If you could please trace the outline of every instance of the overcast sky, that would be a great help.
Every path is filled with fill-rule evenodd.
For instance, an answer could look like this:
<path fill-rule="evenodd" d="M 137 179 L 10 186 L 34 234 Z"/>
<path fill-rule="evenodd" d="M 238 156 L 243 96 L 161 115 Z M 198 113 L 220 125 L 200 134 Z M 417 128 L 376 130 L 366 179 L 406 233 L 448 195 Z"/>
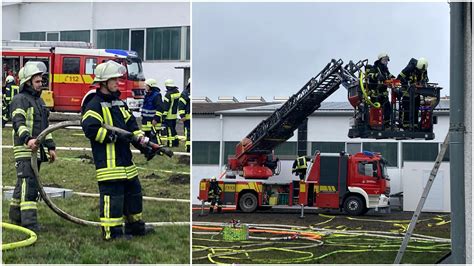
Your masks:
<path fill-rule="evenodd" d="M 298 91 L 310 78 L 314 76 L 333 58 L 341 58 L 346 64 L 351 60 L 368 59 L 371 64 L 380 52 L 386 52 L 390 55 L 389 70 L 396 76 L 406 65 L 411 58 L 426 57 L 429 62 L 428 74 L 431 82 L 438 82 L 443 88 L 441 95 L 449 94 L 449 3 L 192 3 L 192 67 L 194 96 L 207 96 L 214 101 L 220 96 L 234 96 L 242 102 L 246 96 L 263 96 L 268 102 L 275 96 L 290 96 Z M 327 100 L 329 101 L 347 101 L 346 90 L 342 87 Z"/>

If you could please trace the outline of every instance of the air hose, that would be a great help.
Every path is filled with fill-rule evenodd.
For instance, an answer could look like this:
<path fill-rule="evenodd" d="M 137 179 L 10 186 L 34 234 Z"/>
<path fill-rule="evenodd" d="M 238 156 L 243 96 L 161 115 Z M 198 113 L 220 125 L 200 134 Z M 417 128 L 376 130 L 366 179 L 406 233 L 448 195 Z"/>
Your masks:
<path fill-rule="evenodd" d="M 38 182 L 38 187 L 40 194 L 44 201 L 50 209 L 62 218 L 69 221 L 80 225 L 97 226 L 102 225 L 98 222 L 90 221 L 78 218 L 65 212 L 55 205 L 45 191 L 43 185 L 41 178 L 39 174 L 37 162 L 37 150 L 32 152 L 31 163 L 34 174 Z M 37 138 L 37 144 L 40 145 L 44 140 L 47 134 L 64 127 L 73 126 L 79 126 L 81 122 L 77 120 L 75 121 L 66 121 L 58 123 L 49 127 L 40 133 Z M 189 222 L 154 222 L 146 224 L 153 226 L 162 226 L 185 225 L 189 225 Z M 114 130 L 120 133 L 124 134 L 123 130 L 113 127 L 108 126 L 108 129 Z M 166 155 L 170 156 L 171 153 L 164 151 Z M 128 134 L 132 134 L 126 131 L 124 131 Z"/>
<path fill-rule="evenodd" d="M 2 251 L 23 247 L 31 245 L 36 242 L 37 238 L 37 236 L 35 232 L 27 228 L 12 224 L 8 223 L 2 222 L 2 228 L 18 231 L 19 231 L 28 235 L 29 237 L 28 239 L 6 244 L 2 242 Z"/>

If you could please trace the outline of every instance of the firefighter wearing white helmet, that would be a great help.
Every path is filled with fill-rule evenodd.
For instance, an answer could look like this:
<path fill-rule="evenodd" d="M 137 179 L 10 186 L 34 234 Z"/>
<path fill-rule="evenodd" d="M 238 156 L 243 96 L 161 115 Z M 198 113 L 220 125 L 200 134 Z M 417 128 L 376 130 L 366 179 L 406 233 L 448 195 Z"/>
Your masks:
<path fill-rule="evenodd" d="M 411 111 L 414 119 L 414 124 L 416 128 L 418 125 L 418 115 L 420 104 L 420 95 L 413 93 L 415 98 L 415 106 L 414 110 L 410 110 L 410 90 L 414 90 L 414 84 L 426 84 L 429 80 L 427 72 L 428 62 L 425 58 L 422 57 L 418 59 L 411 58 L 408 64 L 400 73 L 397 78 L 401 81 L 402 87 L 402 102 L 401 113 L 402 127 L 406 129 L 410 123 L 409 119 Z"/>
<path fill-rule="evenodd" d="M 170 147 L 175 147 L 179 146 L 179 139 L 177 138 L 176 125 L 176 121 L 178 117 L 178 102 L 181 94 L 172 79 L 166 79 L 165 84 L 167 91 L 164 98 L 164 110 L 163 115 L 164 119 L 163 123 L 165 127 L 167 139 L 167 145 Z"/>
<path fill-rule="evenodd" d="M 37 182 L 31 166 L 31 155 L 33 150 L 39 150 L 38 155 L 38 166 L 43 162 L 50 160 L 51 163 L 56 160 L 55 145 L 51 134 L 47 135 L 43 144 L 39 145 L 37 142 L 37 136 L 50 125 L 48 119 L 49 113 L 44 102 L 40 96 L 41 94 L 43 75 L 46 71 L 46 67 L 43 62 L 33 61 L 28 61 L 19 72 L 19 76 L 21 80 L 20 93 L 13 98 L 11 104 L 11 113 L 13 129 L 14 148 L 15 166 L 17 174 L 17 181 L 10 204 L 9 217 L 12 223 L 17 224 L 35 231 L 39 230 L 37 218 L 37 210 L 38 188 Z"/>
<path fill-rule="evenodd" d="M 147 79 L 145 82 L 145 89 L 146 93 L 144 98 L 143 105 L 141 111 L 142 121 L 142 125 L 141 129 L 150 140 L 155 143 L 161 144 L 160 135 L 162 124 L 162 117 L 164 108 L 161 93 L 156 80 L 154 79 Z"/>
<path fill-rule="evenodd" d="M 184 131 L 185 138 L 186 136 L 185 144 L 186 148 L 186 152 L 190 152 L 190 147 L 191 143 L 190 139 L 191 129 L 191 118 L 190 107 L 191 103 L 190 98 L 191 82 L 191 78 L 189 78 L 187 86 L 185 88 L 181 94 L 180 99 L 179 97 L 178 112 L 183 123 Z"/>
<path fill-rule="evenodd" d="M 208 194 L 208 201 L 210 201 L 211 205 L 209 211 L 209 212 L 213 214 L 214 208 L 217 202 L 217 211 L 219 214 L 222 210 L 222 203 L 221 198 L 220 200 L 222 190 L 217 181 L 216 177 L 214 176 L 210 178 L 210 180 Z"/>
<path fill-rule="evenodd" d="M 19 93 L 19 88 L 20 87 L 15 84 L 15 78 L 10 75 L 6 77 L 5 82 L 5 86 L 3 87 L 2 94 L 2 127 L 5 127 L 5 125 L 10 119 L 9 115 L 10 111 L 10 105 L 13 98 L 13 97 Z"/>
<path fill-rule="evenodd" d="M 85 106 L 82 110 L 82 128 L 86 136 L 90 141 L 96 170 L 96 174 L 100 195 L 100 220 L 103 238 L 107 240 L 132 235 L 143 235 L 151 230 L 146 228 L 142 216 L 142 192 L 137 169 L 132 160 L 132 155 L 130 147 L 130 138 L 118 135 L 113 131 L 105 129 L 102 124 L 112 125 L 130 132 L 139 137 L 139 143 L 131 143 L 147 155 L 146 144 L 148 140 L 140 129 L 135 118 L 124 101 L 120 100 L 120 94 L 118 85 L 119 79 L 125 74 L 126 70 L 124 66 L 114 61 L 109 61 L 96 66 L 94 83 L 99 85 L 95 94 L 88 101 L 84 101 Z M 125 233 L 121 227 L 125 222 Z"/>
<path fill-rule="evenodd" d="M 368 78 L 368 90 L 372 101 L 380 103 L 382 108 L 383 114 L 384 127 L 386 128 L 390 127 L 392 109 L 390 103 L 388 96 L 388 88 L 386 84 L 385 86 L 385 81 L 395 78 L 390 72 L 388 68 L 388 63 L 390 60 L 389 55 L 384 52 L 379 54 L 373 66 L 367 65 L 368 72 L 367 76 Z"/>

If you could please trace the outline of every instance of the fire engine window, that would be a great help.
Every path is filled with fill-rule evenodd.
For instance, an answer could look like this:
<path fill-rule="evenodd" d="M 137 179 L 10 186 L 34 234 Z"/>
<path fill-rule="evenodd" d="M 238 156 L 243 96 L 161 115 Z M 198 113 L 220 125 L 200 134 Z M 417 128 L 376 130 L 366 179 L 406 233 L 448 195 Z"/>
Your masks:
<path fill-rule="evenodd" d="M 64 58 L 63 59 L 63 74 L 79 74 L 80 72 L 80 58 L 78 57 L 66 57 Z"/>
<path fill-rule="evenodd" d="M 94 74 L 95 68 L 97 64 L 97 59 L 95 58 L 88 58 L 86 59 L 85 70 L 85 74 Z"/>
<path fill-rule="evenodd" d="M 371 162 L 372 163 L 359 162 L 358 165 L 358 173 L 361 175 L 373 177 L 374 175 L 374 171 L 378 170 L 377 169 L 377 167 L 375 163 Z"/>

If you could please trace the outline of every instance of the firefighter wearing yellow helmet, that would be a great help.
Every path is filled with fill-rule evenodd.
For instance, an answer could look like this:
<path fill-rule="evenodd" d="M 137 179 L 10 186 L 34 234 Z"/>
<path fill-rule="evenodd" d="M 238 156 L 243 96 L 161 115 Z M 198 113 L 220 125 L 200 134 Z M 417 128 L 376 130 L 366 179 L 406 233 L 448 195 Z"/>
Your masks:
<path fill-rule="evenodd" d="M 176 125 L 176 121 L 178 117 L 177 112 L 178 114 L 178 102 L 181 95 L 177 87 L 172 79 L 167 79 L 165 82 L 165 86 L 167 90 L 164 99 L 164 111 L 163 115 L 164 119 L 164 124 L 167 136 L 167 143 L 169 147 L 175 147 L 179 146 L 179 139 L 177 138 Z"/>
<path fill-rule="evenodd" d="M 11 106 L 11 113 L 13 129 L 14 149 L 15 166 L 17 174 L 17 181 L 10 204 L 9 217 L 12 223 L 17 224 L 37 232 L 39 228 L 37 216 L 38 184 L 33 172 L 31 162 L 31 157 L 32 151 L 39 149 L 38 156 L 38 168 L 42 162 L 48 161 L 52 162 L 56 160 L 55 145 L 51 133 L 46 136 L 44 144 L 38 145 L 36 137 L 49 125 L 48 118 L 49 112 L 40 96 L 42 87 L 42 75 L 48 70 L 43 62 L 33 61 L 29 61 L 19 70 L 20 86 L 20 92 L 12 99 Z"/>
<path fill-rule="evenodd" d="M 422 57 L 418 59 L 413 58 L 409 61 L 408 65 L 401 71 L 397 78 L 401 81 L 402 86 L 402 98 L 401 117 L 403 129 L 409 127 L 409 112 L 412 112 L 414 119 L 414 124 L 417 128 L 418 120 L 418 113 L 420 105 L 420 96 L 415 94 L 415 106 L 414 110 L 409 110 L 410 102 L 410 94 L 409 90 L 412 85 L 418 84 L 426 84 L 429 80 L 427 72 L 428 62 L 426 58 Z"/>
<path fill-rule="evenodd" d="M 118 85 L 119 79 L 125 74 L 126 70 L 124 66 L 114 61 L 108 61 L 96 66 L 94 83 L 98 85 L 95 95 L 83 103 L 85 105 L 82 110 L 82 128 L 86 137 L 90 139 L 100 194 L 100 221 L 104 240 L 125 237 L 129 240 L 131 235 L 143 235 L 152 230 L 145 227 L 142 217 L 142 191 L 137 169 L 132 160 L 132 155 L 130 147 L 130 139 L 118 135 L 112 131 L 105 129 L 101 124 L 106 124 L 121 128 L 139 136 L 140 142 L 131 144 L 143 151 L 148 139 L 139 128 L 135 118 L 124 101 L 120 100 L 120 93 Z M 125 222 L 125 233 L 121 227 Z"/>
<path fill-rule="evenodd" d="M 179 97 L 178 112 L 179 116 L 180 114 L 181 119 L 183 122 L 184 130 L 184 134 L 186 138 L 186 142 L 185 143 L 187 152 L 190 152 L 190 147 L 191 143 L 190 138 L 191 122 L 191 118 L 190 107 L 191 103 L 190 98 L 191 82 L 191 78 L 189 78 L 187 86 L 185 88 L 181 94 L 180 99 Z"/>

